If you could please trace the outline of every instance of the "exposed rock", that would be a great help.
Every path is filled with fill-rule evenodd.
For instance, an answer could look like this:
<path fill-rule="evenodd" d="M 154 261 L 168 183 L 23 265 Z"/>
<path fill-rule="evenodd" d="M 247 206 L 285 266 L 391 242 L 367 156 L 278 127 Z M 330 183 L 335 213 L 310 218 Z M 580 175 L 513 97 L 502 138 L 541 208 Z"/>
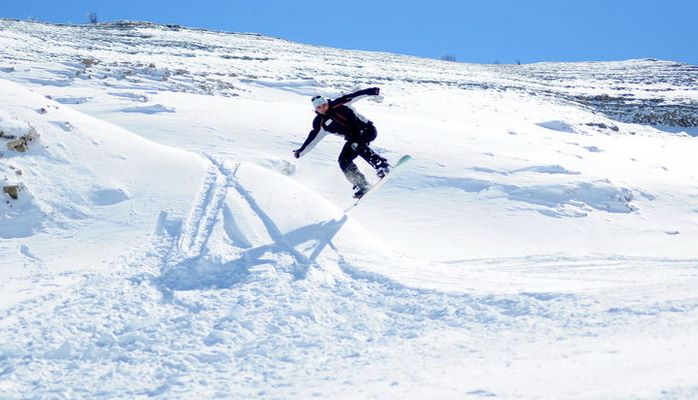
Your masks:
<path fill-rule="evenodd" d="M 5 132 L 0 130 L 0 138 L 7 139 L 16 139 L 16 136 Z"/>
<path fill-rule="evenodd" d="M 7 165 L 8 168 L 16 173 L 19 169 L 13 165 Z M 21 175 L 21 172 L 20 173 Z"/>
<path fill-rule="evenodd" d="M 86 67 L 84 68 L 89 68 L 96 65 L 100 63 L 100 61 L 92 57 L 82 58 L 81 63 Z"/>
<path fill-rule="evenodd" d="M 612 124 L 606 125 L 608 124 L 603 123 L 589 122 L 591 123 L 586 123 L 587 126 L 595 127 L 601 129 L 609 129 L 615 132 L 616 132 L 620 131 L 618 127 Z"/>
<path fill-rule="evenodd" d="M 20 138 L 11 141 L 7 143 L 7 148 L 10 150 L 16 151 L 22 153 L 27 151 L 28 147 L 27 148 L 27 143 L 24 138 Z"/>
<path fill-rule="evenodd" d="M 23 174 L 22 170 L 12 165 L 9 165 L 9 168 L 14 171 L 16 175 L 21 176 Z"/>
<path fill-rule="evenodd" d="M 3 187 L 3 192 L 7 194 L 13 199 L 18 199 L 19 193 L 22 189 L 21 185 L 8 185 Z"/>
<path fill-rule="evenodd" d="M 698 127 L 698 103 L 687 100 L 681 103 L 671 102 L 656 98 L 644 99 L 633 99 L 620 96 L 597 95 L 593 96 L 577 96 L 572 99 L 618 121 L 654 125 L 663 125 L 683 127 Z"/>
<path fill-rule="evenodd" d="M 19 152 L 24 152 L 28 150 L 28 145 L 38 139 L 40 135 L 38 133 L 34 128 L 30 128 L 29 132 L 19 138 L 12 140 L 7 143 L 7 148 Z"/>

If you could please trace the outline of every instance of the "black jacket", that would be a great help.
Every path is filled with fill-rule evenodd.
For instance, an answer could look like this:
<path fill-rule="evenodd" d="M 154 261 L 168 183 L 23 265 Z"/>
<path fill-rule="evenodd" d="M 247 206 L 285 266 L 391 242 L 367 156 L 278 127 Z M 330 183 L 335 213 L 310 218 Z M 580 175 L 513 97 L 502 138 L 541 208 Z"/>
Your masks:
<path fill-rule="evenodd" d="M 379 88 L 369 88 L 334 99 L 329 101 L 328 111 L 324 114 L 316 113 L 317 114 L 313 121 L 313 127 L 304 143 L 298 150 L 299 156 L 313 147 L 321 140 L 324 135 L 319 135 L 322 131 L 333 133 L 342 136 L 347 140 L 351 140 L 357 138 L 363 130 L 372 125 L 371 121 L 364 118 L 348 105 L 352 102 L 369 95 L 379 95 Z"/>

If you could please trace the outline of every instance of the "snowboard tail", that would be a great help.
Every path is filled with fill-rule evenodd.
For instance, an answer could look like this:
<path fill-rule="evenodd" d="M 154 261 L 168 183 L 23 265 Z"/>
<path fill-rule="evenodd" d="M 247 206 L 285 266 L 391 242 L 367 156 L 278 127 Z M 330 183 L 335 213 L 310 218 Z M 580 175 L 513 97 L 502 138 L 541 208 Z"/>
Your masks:
<path fill-rule="evenodd" d="M 399 168 L 407 162 L 413 158 L 409 155 L 403 155 L 392 167 L 391 171 L 386 175 L 382 178 L 365 193 L 359 198 L 348 208 L 344 211 L 346 212 L 357 206 L 362 200 L 378 191 L 390 178 L 396 171 Z"/>

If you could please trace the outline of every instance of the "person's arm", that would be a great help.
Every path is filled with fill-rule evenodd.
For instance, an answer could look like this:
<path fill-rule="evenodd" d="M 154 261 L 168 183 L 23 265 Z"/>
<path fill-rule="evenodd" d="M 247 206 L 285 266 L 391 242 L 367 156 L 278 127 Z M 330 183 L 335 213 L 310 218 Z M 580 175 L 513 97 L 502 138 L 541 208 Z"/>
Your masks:
<path fill-rule="evenodd" d="M 300 158 L 304 154 L 308 152 L 318 144 L 327 133 L 322 129 L 322 118 L 318 115 L 313 122 L 313 129 L 309 132 L 308 136 L 305 141 L 299 149 L 293 150 L 293 154 L 295 158 Z"/>
<path fill-rule="evenodd" d="M 380 94 L 380 90 L 377 86 L 372 88 L 370 88 L 358 91 L 357 92 L 345 95 L 333 100 L 331 103 L 332 107 L 340 105 L 347 105 L 351 103 L 367 96 L 376 96 Z"/>

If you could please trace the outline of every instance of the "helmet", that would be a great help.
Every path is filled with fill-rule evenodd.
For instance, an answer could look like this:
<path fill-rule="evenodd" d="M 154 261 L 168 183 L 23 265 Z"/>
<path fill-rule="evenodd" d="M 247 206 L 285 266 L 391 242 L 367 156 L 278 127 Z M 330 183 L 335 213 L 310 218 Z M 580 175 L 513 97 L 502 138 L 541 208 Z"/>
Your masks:
<path fill-rule="evenodd" d="M 324 97 L 320 95 L 315 95 L 311 100 L 312 103 L 315 108 L 328 103 L 328 100 L 324 98 Z"/>

